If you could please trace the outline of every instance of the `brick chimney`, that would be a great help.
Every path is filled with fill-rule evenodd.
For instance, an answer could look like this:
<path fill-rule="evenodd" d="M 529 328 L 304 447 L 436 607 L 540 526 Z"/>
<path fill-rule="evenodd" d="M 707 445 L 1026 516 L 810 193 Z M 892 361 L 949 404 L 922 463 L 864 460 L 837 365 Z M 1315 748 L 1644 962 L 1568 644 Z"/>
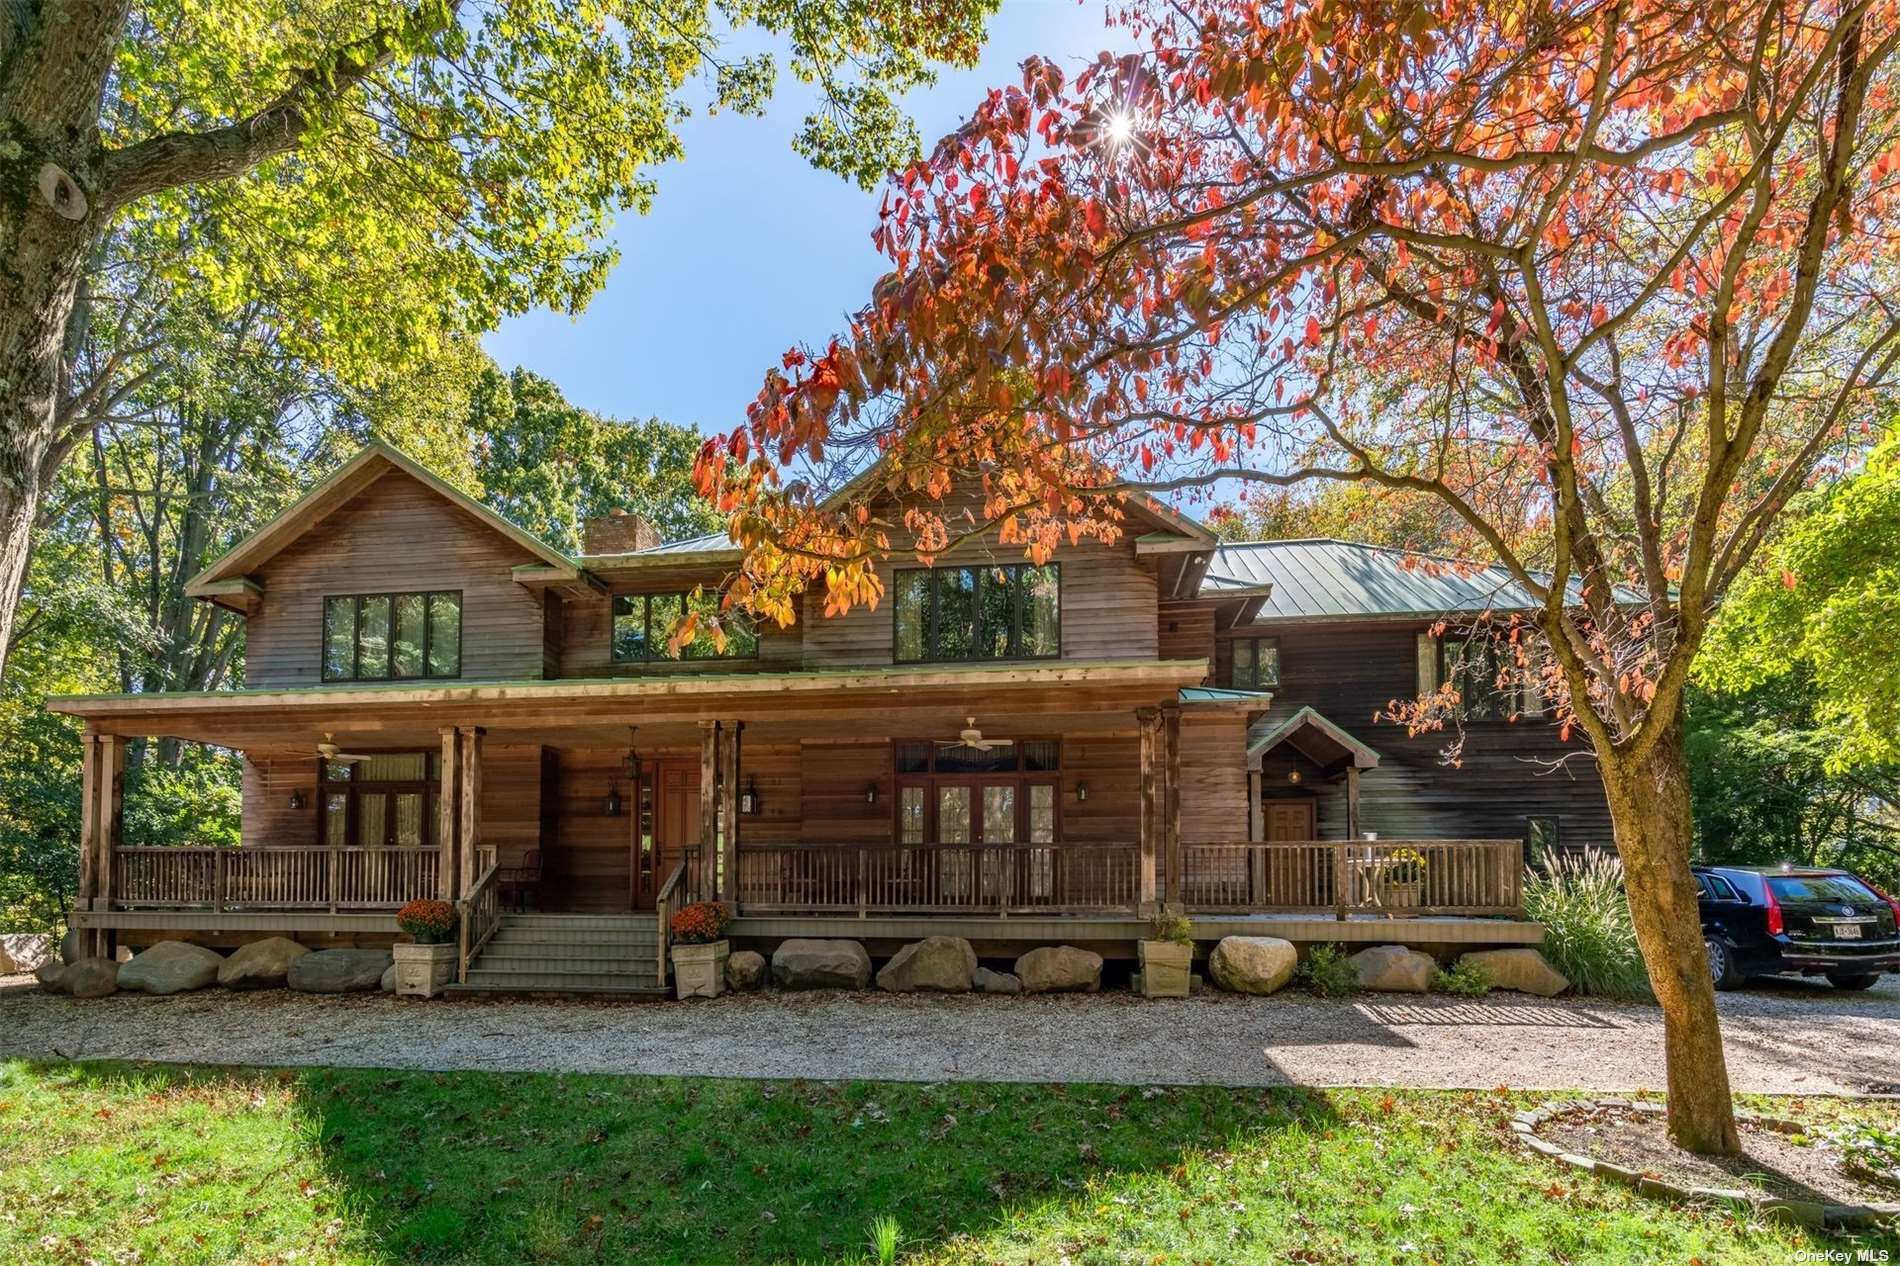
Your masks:
<path fill-rule="evenodd" d="M 583 523 L 584 554 L 593 555 L 626 553 L 654 547 L 663 542 L 657 527 L 641 516 L 622 509 L 615 509 L 606 515 L 586 518 Z"/>

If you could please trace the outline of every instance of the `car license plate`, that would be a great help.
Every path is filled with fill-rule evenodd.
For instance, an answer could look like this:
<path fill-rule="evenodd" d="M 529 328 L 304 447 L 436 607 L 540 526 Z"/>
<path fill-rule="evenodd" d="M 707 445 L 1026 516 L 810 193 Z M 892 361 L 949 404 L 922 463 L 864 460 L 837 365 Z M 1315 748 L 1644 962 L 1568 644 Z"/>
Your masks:
<path fill-rule="evenodd" d="M 1835 931 L 1838 939 L 1862 939 L 1863 930 L 1859 923 L 1842 923 L 1836 925 Z"/>

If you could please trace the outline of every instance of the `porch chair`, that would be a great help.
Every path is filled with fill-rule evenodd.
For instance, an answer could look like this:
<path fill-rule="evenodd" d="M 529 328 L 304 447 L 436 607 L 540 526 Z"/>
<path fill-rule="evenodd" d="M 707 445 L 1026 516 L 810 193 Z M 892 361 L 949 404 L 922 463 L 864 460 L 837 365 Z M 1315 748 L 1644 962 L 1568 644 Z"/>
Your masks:
<path fill-rule="evenodd" d="M 538 847 L 524 851 L 519 866 L 503 867 L 499 870 L 498 881 L 501 904 L 507 909 L 512 899 L 515 909 L 525 913 L 530 895 L 538 908 L 540 901 L 540 887 L 542 880 L 542 856 Z"/>

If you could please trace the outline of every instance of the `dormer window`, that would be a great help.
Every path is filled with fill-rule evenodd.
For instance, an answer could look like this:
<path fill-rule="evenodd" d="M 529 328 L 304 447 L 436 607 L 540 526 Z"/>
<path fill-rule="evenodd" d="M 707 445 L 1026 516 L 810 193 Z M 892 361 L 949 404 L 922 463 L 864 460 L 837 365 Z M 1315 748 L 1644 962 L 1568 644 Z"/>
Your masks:
<path fill-rule="evenodd" d="M 325 681 L 372 681 L 459 677 L 461 672 L 461 592 L 441 591 L 327 596 L 324 605 L 323 655 L 322 676 Z"/>

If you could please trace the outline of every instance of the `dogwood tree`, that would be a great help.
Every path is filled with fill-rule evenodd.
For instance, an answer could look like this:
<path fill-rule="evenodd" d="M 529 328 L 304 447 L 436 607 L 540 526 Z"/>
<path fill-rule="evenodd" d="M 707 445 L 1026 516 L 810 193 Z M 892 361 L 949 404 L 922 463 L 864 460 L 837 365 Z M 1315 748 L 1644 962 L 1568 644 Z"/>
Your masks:
<path fill-rule="evenodd" d="M 826 346 L 794 349 L 769 376 L 745 423 L 701 451 L 701 486 L 720 497 L 750 554 L 733 599 L 788 618 L 793 592 L 821 583 L 833 608 L 879 599 L 871 559 L 900 539 L 931 551 L 984 526 L 1038 558 L 1061 539 L 1117 533 L 1128 494 L 1333 479 L 1440 499 L 1473 549 L 1498 561 L 1540 602 L 1504 672 L 1542 674 L 1558 724 L 1589 739 L 1609 802 L 1638 936 L 1664 1017 L 1670 1134 L 1684 1148 L 1721 1153 L 1739 1147 L 1689 864 L 1690 807 L 1683 751 L 1682 692 L 1713 610 L 1817 464 L 1837 459 L 1890 381 L 1900 341 L 1894 209 L 1900 173 L 1894 0 L 1539 0 L 1277 0 L 1140 5 L 1126 15 L 1138 50 L 1080 70 L 1032 60 L 923 161 L 895 177 L 875 239 L 893 267 L 847 330 Z M 878 453 L 882 476 L 828 501 L 810 472 Z M 982 509 L 958 516 L 932 502 L 962 477 L 980 481 Z M 897 486 L 923 496 L 902 522 L 885 520 L 876 497 Z M 1454 697 L 1412 701 L 1412 723 L 1430 725 Z"/>

